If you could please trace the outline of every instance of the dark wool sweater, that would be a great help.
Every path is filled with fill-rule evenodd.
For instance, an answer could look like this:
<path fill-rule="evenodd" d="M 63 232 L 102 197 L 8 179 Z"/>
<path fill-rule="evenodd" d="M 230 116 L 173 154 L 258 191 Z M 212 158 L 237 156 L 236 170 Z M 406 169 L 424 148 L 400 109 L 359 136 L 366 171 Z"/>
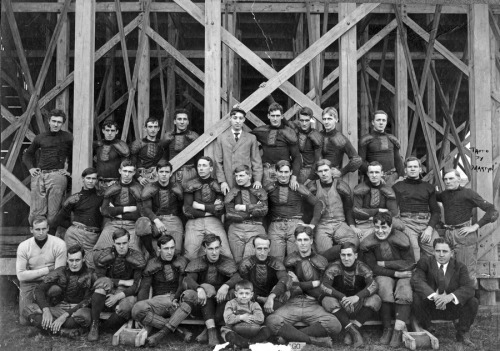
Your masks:
<path fill-rule="evenodd" d="M 22 158 L 24 163 L 28 169 L 35 168 L 40 168 L 41 170 L 64 169 L 66 160 L 67 160 L 69 169 L 71 165 L 73 135 L 63 130 L 55 133 L 49 131 L 36 136 L 32 143 L 25 152 Z M 40 150 L 38 162 L 36 166 L 36 152 Z"/>
<path fill-rule="evenodd" d="M 73 222 L 77 222 L 85 225 L 91 227 L 99 228 L 101 226 L 102 218 L 100 208 L 103 201 L 103 197 L 97 195 L 95 188 L 86 190 L 82 188 L 81 191 L 72 195 L 64 202 L 63 206 L 59 211 L 51 225 L 55 227 L 60 225 L 65 219 L 69 219 L 71 216 L 71 212 L 73 212 Z"/>
<path fill-rule="evenodd" d="M 355 171 L 359 168 L 362 162 L 361 158 L 356 151 L 348 139 L 341 133 L 334 129 L 328 132 L 322 131 L 324 138 L 322 153 L 322 157 L 329 160 L 333 166 L 339 169 L 342 175 Z M 342 167 L 342 163 L 344 154 L 348 155 L 349 161 L 345 167 Z"/>
<path fill-rule="evenodd" d="M 494 205 L 486 201 L 478 194 L 474 191 L 460 186 L 454 190 L 446 190 L 438 194 L 437 195 L 437 201 L 442 202 L 444 207 L 445 223 L 448 225 L 457 225 L 465 222 L 471 218 L 473 209 L 477 207 L 483 210 L 486 214 L 476 223 L 481 227 L 488 223 L 493 223 L 498 219 L 499 213 L 494 207 Z"/>
<path fill-rule="evenodd" d="M 172 190 L 173 187 L 181 187 L 178 185 L 170 183 L 163 187 L 159 182 L 152 184 L 147 184 L 143 190 L 141 197 L 143 201 L 142 206 L 142 214 L 147 217 L 152 221 L 162 215 L 172 215 L 179 216 L 181 212 L 181 208 L 183 201 L 182 188 L 177 193 Z M 149 194 L 150 192 L 154 194 L 151 197 Z"/>
<path fill-rule="evenodd" d="M 364 173 L 366 173 L 368 169 L 368 164 L 373 161 L 377 161 L 381 163 L 384 172 L 395 169 L 399 175 L 404 175 L 404 167 L 402 159 L 399 153 L 399 144 L 394 136 L 391 135 L 384 132 L 372 131 L 369 135 L 365 135 L 360 139 L 358 151 L 363 161 L 363 163 L 359 169 Z"/>
<path fill-rule="evenodd" d="M 412 213 L 430 213 L 431 215 L 428 225 L 434 228 L 440 219 L 441 212 L 436 200 L 436 193 L 434 187 L 430 184 L 419 179 L 414 179 L 406 178 L 406 179 L 393 185 L 393 190 L 395 191 L 398 205 L 401 213 L 409 212 Z"/>
<path fill-rule="evenodd" d="M 95 145 L 96 163 L 96 167 L 99 178 L 110 178 L 119 179 L 120 175 L 118 171 L 121 163 L 125 158 L 129 156 L 129 151 L 128 147 L 125 143 L 118 139 L 115 139 L 110 141 L 106 140 L 103 140 Z M 120 154 L 117 150 L 115 145 L 123 143 L 124 144 L 119 146 L 123 149 L 124 153 Z"/>

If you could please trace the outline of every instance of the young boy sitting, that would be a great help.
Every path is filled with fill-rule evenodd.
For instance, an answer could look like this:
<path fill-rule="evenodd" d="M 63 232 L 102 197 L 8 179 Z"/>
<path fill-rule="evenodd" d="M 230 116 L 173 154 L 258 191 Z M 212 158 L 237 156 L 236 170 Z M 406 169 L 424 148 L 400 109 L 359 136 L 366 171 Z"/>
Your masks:
<path fill-rule="evenodd" d="M 235 285 L 236 294 L 236 298 L 231 300 L 226 304 L 224 312 L 224 320 L 226 325 L 221 328 L 221 334 L 225 341 L 230 343 L 227 348 L 233 347 L 248 348 L 250 344 L 262 342 L 268 339 L 271 334 L 270 328 L 263 326 L 264 320 L 264 315 L 262 309 L 258 303 L 251 300 L 254 294 L 253 289 L 253 284 L 249 281 L 243 280 Z"/>

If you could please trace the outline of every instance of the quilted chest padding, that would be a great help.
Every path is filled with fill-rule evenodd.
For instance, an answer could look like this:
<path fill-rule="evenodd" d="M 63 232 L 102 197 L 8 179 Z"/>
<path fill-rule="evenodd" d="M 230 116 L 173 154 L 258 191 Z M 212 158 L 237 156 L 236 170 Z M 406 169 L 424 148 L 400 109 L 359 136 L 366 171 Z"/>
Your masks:
<path fill-rule="evenodd" d="M 308 281 L 319 280 L 321 277 L 321 272 L 317 269 L 316 268 L 309 259 L 304 259 L 306 260 L 301 260 L 296 266 L 296 273 L 299 278 L 300 281 Z"/>
<path fill-rule="evenodd" d="M 302 153 L 304 151 L 306 142 L 307 140 L 307 135 L 303 133 L 299 133 L 298 138 L 299 149 Z"/>
<path fill-rule="evenodd" d="M 111 147 L 111 145 L 104 144 L 100 149 L 100 151 L 98 157 L 101 161 L 109 161 L 110 157 Z"/>
<path fill-rule="evenodd" d="M 206 203 L 213 203 L 216 199 L 216 195 L 214 191 L 213 192 L 209 184 L 203 184 L 201 191 L 202 201 Z"/>
<path fill-rule="evenodd" d="M 117 195 L 117 200 L 115 204 L 119 206 L 125 206 L 129 204 L 131 200 L 130 197 L 130 193 L 128 188 L 124 187 L 122 187 L 118 196 Z"/>

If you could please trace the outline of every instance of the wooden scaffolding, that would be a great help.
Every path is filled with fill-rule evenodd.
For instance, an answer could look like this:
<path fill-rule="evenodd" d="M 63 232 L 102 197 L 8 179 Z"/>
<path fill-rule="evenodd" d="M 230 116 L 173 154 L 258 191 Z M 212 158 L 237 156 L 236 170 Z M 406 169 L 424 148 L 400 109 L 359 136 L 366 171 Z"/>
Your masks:
<path fill-rule="evenodd" d="M 441 169 L 458 165 L 468 177 L 470 187 L 500 208 L 500 24 L 500 7 L 495 0 L 473 5 L 467 0 L 408 1 L 386 0 L 381 3 L 370 0 L 359 0 L 354 3 L 323 0 L 222 0 L 125 1 L 67 0 L 25 1 L 3 0 L 1 17 L 1 121 L 2 162 L 1 166 L 2 244 L 19 242 L 19 226 L 26 222 L 30 175 L 20 162 L 21 153 L 39 132 L 46 130 L 44 116 L 50 108 L 62 108 L 70 117 L 66 127 L 74 134 L 72 173 L 77 176 L 92 163 L 92 141 L 100 136 L 99 124 L 110 115 L 121 122 L 121 140 L 131 141 L 142 136 L 144 120 L 151 115 L 162 116 L 164 133 L 171 128 L 173 112 L 176 107 L 187 106 L 193 110 L 193 126 L 202 136 L 172 160 L 175 170 L 198 152 L 212 153 L 211 142 L 229 127 L 228 110 L 237 103 L 248 112 L 247 119 L 249 127 L 265 124 L 262 100 L 274 93 L 287 108 L 285 118 L 293 118 L 301 106 L 310 106 L 318 118 L 325 106 L 338 106 L 342 132 L 357 146 L 359 136 L 368 132 L 370 113 L 379 108 L 390 111 L 392 131 L 401 141 L 403 155 L 418 155 L 427 166 L 427 180 L 442 188 Z M 497 245 L 500 240 L 500 227 L 495 223 L 481 228 L 479 249 L 481 285 L 488 293 L 483 294 L 481 304 L 495 304 L 494 291 L 498 289 L 499 267 Z M 72 183 L 73 191 L 81 189 L 80 178 L 75 176 Z M 346 180 L 352 185 L 357 184 L 357 174 L 350 174 Z"/>

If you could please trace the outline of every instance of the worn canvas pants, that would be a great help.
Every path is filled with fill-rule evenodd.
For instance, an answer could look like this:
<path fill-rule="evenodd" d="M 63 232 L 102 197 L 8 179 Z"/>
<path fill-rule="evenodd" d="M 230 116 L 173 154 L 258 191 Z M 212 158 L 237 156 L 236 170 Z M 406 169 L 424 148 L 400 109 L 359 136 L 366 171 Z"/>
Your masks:
<path fill-rule="evenodd" d="M 84 327 L 89 327 L 91 323 L 91 312 L 90 308 L 81 308 L 75 311 L 71 316 L 79 326 Z M 76 304 L 71 304 L 63 301 L 56 306 L 48 307 L 54 319 L 58 318 L 66 312 L 70 310 L 76 306 Z M 33 314 L 41 314 L 43 313 L 39 306 L 35 303 L 27 305 L 23 312 L 26 319 Z"/>
<path fill-rule="evenodd" d="M 460 228 L 455 229 L 446 229 L 445 234 L 445 238 L 450 242 L 454 244 L 455 258 L 460 262 L 464 263 L 468 270 L 470 278 L 473 280 L 475 287 L 477 287 L 477 272 L 478 250 L 478 235 L 477 231 L 464 236 L 459 235 L 458 232 Z"/>
<path fill-rule="evenodd" d="M 60 209 L 66 192 L 67 184 L 67 180 L 66 176 L 61 174 L 57 171 L 46 173 L 42 173 L 31 178 L 31 199 L 30 204 L 29 223 L 31 224 L 34 218 L 38 216 L 45 216 L 50 224 Z"/>
<path fill-rule="evenodd" d="M 191 219 L 187 221 L 185 229 L 185 235 L 184 252 L 185 257 L 191 260 L 203 255 L 202 243 L 206 234 L 214 234 L 220 237 L 221 241 L 221 254 L 228 257 L 233 258 L 227 237 L 222 222 L 217 217 L 204 217 L 202 218 Z"/>
<path fill-rule="evenodd" d="M 243 258 L 254 254 L 255 250 L 252 241 L 254 237 L 260 234 L 265 234 L 265 230 L 262 224 L 257 223 L 253 224 L 247 223 L 232 223 L 229 228 L 228 233 L 228 237 L 229 243 L 234 260 L 239 264 Z"/>
<path fill-rule="evenodd" d="M 354 232 L 346 223 L 331 219 L 321 219 L 316 228 L 315 233 L 314 242 L 316 249 L 318 253 L 322 253 L 330 248 L 335 245 L 340 245 L 346 242 L 350 242 L 359 247 L 359 240 Z"/>
<path fill-rule="evenodd" d="M 409 237 L 411 246 L 413 250 L 414 254 L 415 262 L 418 262 L 421 256 L 421 251 L 425 254 L 430 256 L 434 253 L 433 244 L 434 240 L 439 237 L 437 232 L 434 228 L 431 238 L 430 242 L 425 243 L 421 242 L 421 236 L 422 232 L 426 229 L 430 218 L 403 217 L 401 219 L 405 226 L 404 233 Z"/>
<path fill-rule="evenodd" d="M 270 251 L 270 255 L 275 257 L 281 261 L 283 261 L 286 255 L 288 255 L 297 250 L 295 242 L 294 232 L 298 224 L 298 223 L 302 223 L 302 219 L 298 218 L 294 218 L 290 219 L 286 219 L 277 221 L 272 221 L 268 228 L 268 235 L 271 241 Z"/>
<path fill-rule="evenodd" d="M 74 222 L 67 230 L 64 238 L 67 249 L 74 245 L 78 244 L 84 249 L 85 255 L 85 261 L 88 268 L 94 269 L 94 265 L 92 251 L 94 247 L 98 240 L 100 233 L 98 232 L 85 230 L 86 226 L 80 223 Z M 98 229 L 96 228 L 90 228 L 93 229 Z"/>

